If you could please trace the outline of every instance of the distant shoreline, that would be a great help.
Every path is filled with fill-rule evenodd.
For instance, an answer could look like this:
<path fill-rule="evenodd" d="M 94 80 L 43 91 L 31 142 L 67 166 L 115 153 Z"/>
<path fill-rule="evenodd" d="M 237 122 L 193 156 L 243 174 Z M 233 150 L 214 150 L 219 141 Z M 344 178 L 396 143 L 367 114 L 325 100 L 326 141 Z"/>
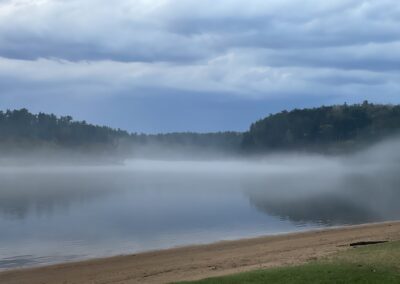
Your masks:
<path fill-rule="evenodd" d="M 103 283 L 162 283 L 174 281 L 191 280 L 223 275 L 256 269 L 299 264 L 350 248 L 350 243 L 365 241 L 389 241 L 400 240 L 400 221 L 395 221 L 324 229 L 295 233 L 268 236 L 230 241 L 224 241 L 206 245 L 195 245 L 156 251 L 67 263 L 34 268 L 7 270 L 0 273 L 0 282 L 4 284 L 9 283 L 28 284 L 41 283 L 91 283 L 97 281 Z"/>

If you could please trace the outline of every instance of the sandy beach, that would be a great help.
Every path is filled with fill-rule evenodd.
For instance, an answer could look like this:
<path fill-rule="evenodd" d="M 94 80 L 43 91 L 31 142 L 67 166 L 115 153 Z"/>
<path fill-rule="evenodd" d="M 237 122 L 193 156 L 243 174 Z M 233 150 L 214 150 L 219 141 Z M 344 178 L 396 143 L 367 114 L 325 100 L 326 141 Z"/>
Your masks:
<path fill-rule="evenodd" d="M 193 280 L 251 270 L 256 269 L 299 264 L 343 250 L 350 249 L 350 243 L 362 241 L 387 241 L 400 240 L 400 222 L 387 222 L 381 223 L 344 227 L 297 233 L 221 242 L 207 245 L 197 245 L 130 255 L 99 259 L 34 268 L 3 271 L 0 275 L 0 283 L 26 284 L 45 283 L 138 283 L 166 283 L 174 281 Z"/>

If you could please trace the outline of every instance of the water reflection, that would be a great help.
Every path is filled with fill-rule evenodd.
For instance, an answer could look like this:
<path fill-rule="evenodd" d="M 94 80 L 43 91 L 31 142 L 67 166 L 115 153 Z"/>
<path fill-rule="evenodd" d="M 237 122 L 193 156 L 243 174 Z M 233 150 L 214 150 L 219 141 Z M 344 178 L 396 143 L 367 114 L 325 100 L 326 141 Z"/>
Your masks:
<path fill-rule="evenodd" d="M 0 168 L 0 269 L 127 253 L 198 243 L 207 243 L 222 240 L 296 231 L 325 226 L 395 219 L 400 218 L 400 209 L 398 205 L 400 177 L 397 173 L 397 164 L 371 163 L 362 166 L 342 160 L 317 157 L 280 157 L 266 161 L 174 162 L 141 161 L 122 166 L 102 167 Z"/>
<path fill-rule="evenodd" d="M 161 167 L 148 165 L 144 167 L 95 167 L 40 169 L 24 168 L 3 170 L 0 175 L 2 186 L 0 193 L 0 269 L 49 263 L 119 254 L 124 254 L 196 243 L 207 243 L 225 239 L 232 239 L 297 230 L 290 222 L 282 222 L 278 219 L 258 212 L 251 207 L 242 192 L 242 177 L 232 177 L 230 173 L 214 171 L 213 167 L 220 168 L 221 164 L 213 165 L 201 164 L 197 169 L 190 171 L 187 164 L 163 163 Z"/>
<path fill-rule="evenodd" d="M 356 224 L 389 220 L 396 220 L 400 218 L 400 207 L 398 203 L 400 196 L 399 184 L 400 180 L 396 165 L 393 169 L 385 168 L 359 168 L 355 170 L 347 167 L 339 173 L 335 172 L 322 173 L 324 169 L 316 169 L 308 174 L 303 172 L 301 176 L 295 175 L 269 176 L 262 187 L 259 183 L 249 184 L 246 193 L 252 205 L 259 210 L 268 214 L 292 221 L 299 224 L 312 222 L 318 224 L 333 225 Z"/>
<path fill-rule="evenodd" d="M 117 190 L 121 187 L 115 186 L 119 179 L 118 175 L 101 173 L 90 173 L 84 172 L 63 170 L 50 172 L 44 171 L 36 171 L 33 169 L 22 169 L 12 171 L 0 171 L 0 181 L 1 185 L 0 200 L 0 214 L 5 218 L 10 218 L 23 219 L 27 217 L 31 214 L 51 216 L 57 212 L 63 213 L 68 211 L 72 203 L 81 203 L 83 207 L 84 204 L 95 198 L 101 198 L 102 195 L 109 193 L 109 189 L 114 188 Z"/>

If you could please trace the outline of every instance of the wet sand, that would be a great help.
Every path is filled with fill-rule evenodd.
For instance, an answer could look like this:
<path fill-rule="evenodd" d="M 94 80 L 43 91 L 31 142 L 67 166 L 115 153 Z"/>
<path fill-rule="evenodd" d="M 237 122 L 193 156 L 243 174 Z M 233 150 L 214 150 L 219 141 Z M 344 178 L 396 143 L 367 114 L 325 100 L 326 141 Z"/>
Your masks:
<path fill-rule="evenodd" d="M 350 243 L 362 241 L 387 241 L 400 240 L 400 222 L 386 222 L 380 223 L 345 227 L 297 233 L 221 242 L 207 245 L 199 245 L 142 253 L 134 255 L 121 256 L 33 268 L 4 271 L 0 273 L 0 283 L 26 284 L 89 283 L 166 283 L 174 281 L 193 280 L 229 274 L 256 269 L 299 264 L 350 248 Z"/>

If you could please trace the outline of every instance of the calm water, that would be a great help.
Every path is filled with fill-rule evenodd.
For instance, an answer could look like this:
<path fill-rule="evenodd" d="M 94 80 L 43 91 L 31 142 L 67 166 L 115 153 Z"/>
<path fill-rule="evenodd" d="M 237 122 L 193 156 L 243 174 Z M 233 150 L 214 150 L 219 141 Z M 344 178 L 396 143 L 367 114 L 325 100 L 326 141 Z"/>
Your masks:
<path fill-rule="evenodd" d="M 397 219 L 400 215 L 398 203 L 400 179 L 396 169 L 376 164 L 360 167 L 339 160 L 318 158 L 278 158 L 262 162 L 179 162 L 133 161 L 121 166 L 41 167 L 0 167 L 0 269 L 43 264 L 120 254 L 199 243 L 295 231 L 328 226 Z"/>

